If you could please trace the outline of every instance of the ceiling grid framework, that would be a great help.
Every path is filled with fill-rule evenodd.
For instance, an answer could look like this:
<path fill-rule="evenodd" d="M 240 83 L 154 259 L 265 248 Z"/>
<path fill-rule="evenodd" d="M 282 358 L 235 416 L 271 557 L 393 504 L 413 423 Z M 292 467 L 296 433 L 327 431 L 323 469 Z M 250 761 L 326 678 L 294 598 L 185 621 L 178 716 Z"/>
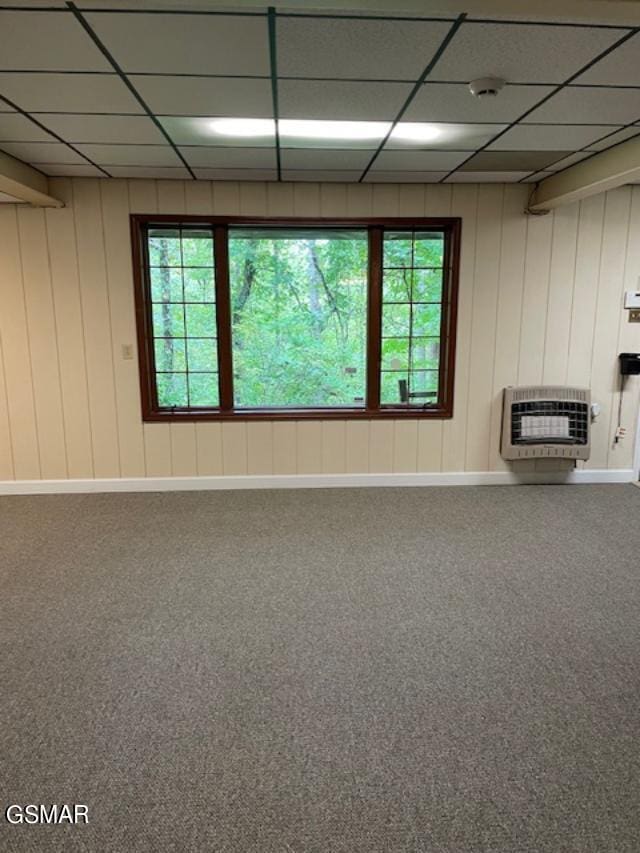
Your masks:
<path fill-rule="evenodd" d="M 310 13 L 275 9 L 230 11 L 100 7 L 85 1 L 51 6 L 0 5 L 0 150 L 49 175 L 218 179 L 373 182 L 534 182 L 640 134 L 640 34 L 637 26 L 533 20 L 483 19 L 464 15 L 432 16 Z M 292 128 L 305 121 L 375 123 L 375 129 L 359 138 L 319 137 Z M 257 119 L 270 129 L 256 136 L 214 132 L 218 119 Z M 468 91 L 469 80 L 485 76 L 503 77 L 507 84 L 496 98 L 475 99 Z M 420 138 L 418 130 L 428 124 L 433 130 L 433 139 Z"/>

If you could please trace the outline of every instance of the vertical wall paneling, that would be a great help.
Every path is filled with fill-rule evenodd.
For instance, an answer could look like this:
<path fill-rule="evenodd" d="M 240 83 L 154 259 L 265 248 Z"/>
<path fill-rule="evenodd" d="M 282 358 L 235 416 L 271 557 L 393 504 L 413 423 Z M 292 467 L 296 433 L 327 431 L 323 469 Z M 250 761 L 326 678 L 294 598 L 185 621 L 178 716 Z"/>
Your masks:
<path fill-rule="evenodd" d="M 476 245 L 478 194 L 478 187 L 473 185 L 455 184 L 452 190 L 452 216 L 462 217 L 462 239 L 459 284 L 459 296 L 457 330 L 456 363 L 453 418 L 443 424 L 442 470 L 449 471 L 457 471 L 464 470 L 467 426 L 467 405 L 469 390 L 469 364 L 471 344 L 471 330 L 474 290 L 474 264 Z"/>
<path fill-rule="evenodd" d="M 120 465 L 117 404 L 115 390 L 111 325 L 111 316 L 107 283 L 104 239 L 99 180 L 79 178 L 73 180 L 74 207 L 80 289 L 84 331 L 92 437 L 94 472 L 95 477 L 119 477 Z"/>
<path fill-rule="evenodd" d="M 45 211 L 48 255 L 50 267 L 57 338 L 57 343 L 68 474 L 69 478 L 89 478 L 94 477 L 92 440 L 83 320 L 78 269 L 78 260 L 75 231 L 72 183 L 70 178 L 51 178 L 51 191 L 66 204 L 64 208 L 49 209 Z M 126 283 L 127 290 L 131 290 L 130 276 Z"/>
<path fill-rule="evenodd" d="M 624 281 L 631 196 L 631 187 L 624 187 L 616 191 L 607 193 L 606 197 L 594 332 L 591 359 L 591 386 L 593 398 L 602 406 L 603 412 L 599 419 L 598 429 L 593 430 L 591 457 L 586 466 L 597 468 L 606 466 L 609 453 L 613 446 L 616 417 L 613 411 L 618 402 L 619 372 L 615 357 L 611 357 L 612 338 L 617 342 L 622 292 L 621 285 Z"/>
<path fill-rule="evenodd" d="M 506 186 L 502 214 L 502 235 L 498 270 L 498 292 L 495 335 L 495 349 L 493 361 L 493 383 L 490 428 L 490 469 L 502 470 L 508 467 L 500 455 L 500 442 L 502 411 L 502 393 L 505 386 L 517 384 L 517 376 L 526 248 L 527 220 L 523 213 L 528 188 Z"/>
<path fill-rule="evenodd" d="M 127 183 L 124 179 L 100 182 L 104 232 L 107 281 L 111 314 L 111 325 L 117 407 L 121 475 L 125 477 L 139 477 L 145 474 L 144 442 L 141 413 L 137 356 L 137 341 L 134 314 L 134 299 L 131 285 L 132 275 L 129 223 L 129 196 Z M 134 359 L 124 359 L 122 346 L 132 346 L 134 353 Z"/>
<path fill-rule="evenodd" d="M 490 440 L 491 408 L 493 389 L 493 365 L 495 350 L 495 334 L 500 255 L 502 232 L 502 209 L 504 190 L 502 186 L 483 185 L 479 187 L 477 231 L 473 289 L 473 312 L 470 343 L 471 347 L 469 365 L 469 388 L 466 413 L 467 423 L 465 469 L 472 471 L 483 471 L 488 469 Z"/>
<path fill-rule="evenodd" d="M 289 474 L 485 470 L 507 469 L 499 454 L 502 387 L 520 382 L 563 383 L 590 386 L 603 411 L 594 426 L 594 451 L 589 467 L 629 468 L 632 462 L 640 380 L 630 379 L 621 412 L 628 437 L 613 445 L 618 403 L 618 352 L 640 350 L 640 326 L 629 324 L 622 303 L 624 289 L 636 289 L 640 265 L 640 188 L 623 188 L 559 209 L 546 217 L 527 217 L 523 213 L 528 187 L 492 185 L 294 184 L 133 180 L 53 179 L 52 188 L 66 203 L 65 209 L 41 211 L 0 205 L 0 478 L 204 475 Z M 141 424 L 137 362 L 122 358 L 122 344 L 136 344 L 127 213 L 160 212 L 270 216 L 459 216 L 463 218 L 454 412 L 452 420 L 319 421 L 240 423 Z M 520 465 L 520 470 L 559 468 L 557 462 L 547 461 Z"/>
<path fill-rule="evenodd" d="M 64 424 L 57 341 L 57 332 L 53 302 L 44 210 L 21 205 L 17 207 L 19 238 L 23 275 L 25 303 L 32 370 L 33 385 L 42 478 L 47 479 L 61 479 L 67 477 L 67 467 Z"/>
<path fill-rule="evenodd" d="M 38 479 L 41 475 L 29 342 L 17 218 L 17 207 L 13 205 L 1 205 L 0 211 L 0 332 L 3 354 L 7 405 L 12 443 L 14 473 L 17 479 Z"/>

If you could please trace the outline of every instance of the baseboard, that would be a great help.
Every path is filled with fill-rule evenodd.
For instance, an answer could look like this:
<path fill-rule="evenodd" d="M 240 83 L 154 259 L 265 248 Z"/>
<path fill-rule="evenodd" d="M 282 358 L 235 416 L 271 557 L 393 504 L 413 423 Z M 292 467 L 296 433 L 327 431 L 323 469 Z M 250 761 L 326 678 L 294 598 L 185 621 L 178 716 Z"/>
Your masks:
<path fill-rule="evenodd" d="M 634 480 L 633 469 L 576 469 L 571 471 L 518 473 L 510 471 L 483 472 L 342 474 L 276 475 L 258 475 L 130 478 L 114 479 L 27 480 L 15 481 L 0 481 L 0 495 L 79 493 L 180 491 L 211 490 L 381 487 L 469 486 L 474 485 L 563 484 L 612 483 L 628 483 Z"/>

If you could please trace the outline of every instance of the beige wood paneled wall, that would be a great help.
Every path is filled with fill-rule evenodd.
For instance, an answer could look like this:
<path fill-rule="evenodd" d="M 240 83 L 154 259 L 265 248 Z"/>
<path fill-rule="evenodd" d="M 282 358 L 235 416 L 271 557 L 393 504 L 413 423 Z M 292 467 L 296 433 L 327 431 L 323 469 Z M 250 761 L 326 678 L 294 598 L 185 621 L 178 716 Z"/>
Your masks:
<path fill-rule="evenodd" d="M 632 465 L 639 382 L 633 380 L 624 402 L 623 419 L 629 435 L 619 446 L 612 443 L 618 404 L 617 353 L 623 350 L 640 350 L 640 326 L 629 324 L 622 306 L 623 290 L 636 288 L 640 266 L 640 187 L 625 187 L 541 217 L 525 217 L 522 212 L 529 187 L 514 185 L 381 185 L 225 183 L 61 178 L 52 180 L 51 192 L 65 200 L 66 208 L 46 210 L 0 204 L 0 480 L 293 473 L 487 471 L 506 469 L 499 455 L 500 393 L 505 384 L 568 383 L 589 386 L 603 409 L 594 430 L 593 453 L 587 467 L 625 469 Z M 128 220 L 129 212 L 334 216 L 455 215 L 464 219 L 454 419 L 447 421 L 306 422 L 230 424 L 142 424 L 136 361 L 122 359 L 122 345 L 136 343 Z"/>

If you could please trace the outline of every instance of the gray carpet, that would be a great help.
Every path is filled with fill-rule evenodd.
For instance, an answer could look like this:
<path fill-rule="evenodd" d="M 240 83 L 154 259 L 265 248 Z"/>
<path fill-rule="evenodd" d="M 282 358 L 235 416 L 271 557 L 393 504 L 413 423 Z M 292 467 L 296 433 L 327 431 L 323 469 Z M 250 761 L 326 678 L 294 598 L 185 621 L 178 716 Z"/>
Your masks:
<path fill-rule="evenodd" d="M 1 608 L 0 787 L 3 809 L 10 803 L 87 803 L 89 826 L 11 826 L 0 819 L 0 851 L 308 853 L 638 853 L 640 833 L 640 491 L 630 486 L 532 487 L 512 488 L 398 489 L 28 497 L 0 498 Z"/>

